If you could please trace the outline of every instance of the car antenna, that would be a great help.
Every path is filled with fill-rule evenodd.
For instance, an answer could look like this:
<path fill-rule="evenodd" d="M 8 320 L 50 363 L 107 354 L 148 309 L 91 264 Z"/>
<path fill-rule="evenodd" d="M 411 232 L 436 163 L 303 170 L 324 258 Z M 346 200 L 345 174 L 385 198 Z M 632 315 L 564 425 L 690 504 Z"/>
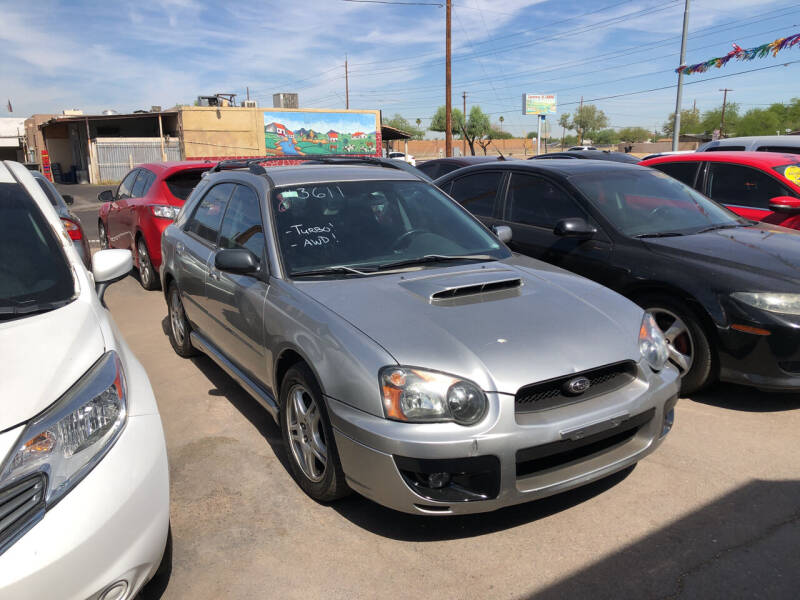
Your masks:
<path fill-rule="evenodd" d="M 498 147 L 494 143 L 494 141 L 492 141 L 492 144 L 498 152 L 499 156 L 499 159 L 497 159 L 501 161 L 505 161 L 507 160 L 506 158 Z"/>

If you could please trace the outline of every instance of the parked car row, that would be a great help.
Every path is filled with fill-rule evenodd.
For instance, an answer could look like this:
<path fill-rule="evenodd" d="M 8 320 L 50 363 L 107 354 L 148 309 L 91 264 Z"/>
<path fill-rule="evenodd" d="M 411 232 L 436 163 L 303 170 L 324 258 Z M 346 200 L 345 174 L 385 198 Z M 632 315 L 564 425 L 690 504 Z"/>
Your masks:
<path fill-rule="evenodd" d="M 88 254 L 47 194 L 48 187 L 16 163 L 0 164 L 0 340 L 19 348 L 0 374 L 23 398 L 0 417 L 0 565 L 0 587 L 16 597 L 46 595 L 57 580 L 68 597 L 133 596 L 162 567 L 169 529 L 167 461 L 159 415 L 146 375 L 119 335 L 103 303 L 104 289 L 136 267 L 143 288 L 164 290 L 170 344 L 181 358 L 204 352 L 256 399 L 280 426 L 292 476 L 310 497 L 327 503 L 355 491 L 385 506 L 422 516 L 485 512 L 559 493 L 632 466 L 657 448 L 673 426 L 677 399 L 721 379 L 774 391 L 800 388 L 800 232 L 734 212 L 712 199 L 730 175 L 718 174 L 726 153 L 653 159 L 653 168 L 614 161 L 569 158 L 523 161 L 481 157 L 427 161 L 420 169 L 394 158 L 297 158 L 297 165 L 272 166 L 267 159 L 151 164 L 136 166 L 115 189 L 101 192 L 98 226 L 102 248 L 85 264 Z M 740 195 L 783 186 L 767 205 L 778 216 L 794 209 L 798 160 L 790 155 L 759 153 L 770 180 L 745 179 Z M 43 360 L 52 366 L 47 377 L 33 377 Z"/>

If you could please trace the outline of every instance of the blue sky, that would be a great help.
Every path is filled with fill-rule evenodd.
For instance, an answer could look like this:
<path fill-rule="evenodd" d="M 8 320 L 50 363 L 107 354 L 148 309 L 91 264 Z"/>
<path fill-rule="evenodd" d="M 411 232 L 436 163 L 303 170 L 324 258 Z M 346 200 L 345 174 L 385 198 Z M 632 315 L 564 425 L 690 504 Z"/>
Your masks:
<path fill-rule="evenodd" d="M 270 107 L 273 92 L 299 92 L 301 107 L 344 108 L 344 58 L 349 57 L 350 108 L 381 109 L 385 118 L 399 113 L 426 126 L 437 106 L 444 104 L 444 9 L 437 6 L 376 4 L 338 0 L 249 1 L 212 3 L 195 0 L 124 3 L 85 0 L 24 2 L 0 0 L 0 100 L 11 99 L 15 116 L 73 108 L 95 113 L 108 108 L 124 111 L 193 102 L 197 95 L 234 91 L 244 97 L 246 85 L 260 106 Z M 573 111 L 582 96 L 604 110 L 612 126 L 660 127 L 674 108 L 675 88 L 632 95 L 621 95 L 675 84 L 684 0 L 453 0 L 453 105 L 462 106 L 461 91 L 467 91 L 467 108 L 478 103 L 496 122 L 502 114 L 504 128 L 518 134 L 536 128 L 535 118 L 520 115 L 522 93 L 557 93 L 560 111 Z M 687 64 L 726 54 L 734 41 L 746 49 L 800 31 L 800 5 L 794 0 L 692 0 Z M 714 80 L 709 78 L 800 60 L 800 48 L 772 57 L 686 77 L 683 107 L 711 108 L 721 104 L 723 86 L 733 89 L 728 98 L 746 109 L 800 96 L 800 63 Z M 558 116 L 548 121 L 557 129 Z"/>

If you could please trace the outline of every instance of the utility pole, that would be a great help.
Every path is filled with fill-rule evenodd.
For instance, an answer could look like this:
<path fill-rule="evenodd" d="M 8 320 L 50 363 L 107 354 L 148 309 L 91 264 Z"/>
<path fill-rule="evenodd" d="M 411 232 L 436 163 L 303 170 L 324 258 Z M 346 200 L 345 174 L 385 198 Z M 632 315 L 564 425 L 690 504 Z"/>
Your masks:
<path fill-rule="evenodd" d="M 451 0 L 446 0 L 446 97 L 445 150 L 445 156 L 450 157 L 453 155 L 452 140 L 452 108 L 451 85 Z"/>
<path fill-rule="evenodd" d="M 679 148 L 681 110 L 681 105 L 683 81 L 683 71 L 678 72 L 678 78 L 675 113 L 673 123 L 672 150 L 676 152 Z M 686 43 L 688 30 L 688 24 L 690 4 L 690 0 L 685 0 L 685 5 L 681 46 L 680 55 L 680 65 L 682 68 L 685 64 Z"/>
<path fill-rule="evenodd" d="M 462 92 L 463 106 L 463 117 L 466 122 L 466 91 Z M 462 142 L 462 156 L 466 156 L 466 138 L 462 136 L 463 137 Z"/>
<path fill-rule="evenodd" d="M 250 86 L 246 87 L 246 98 L 248 101 L 250 100 L 249 95 L 249 87 Z"/>
<path fill-rule="evenodd" d="M 579 107 L 578 116 L 582 123 L 583 120 L 583 115 L 582 111 L 583 103 L 583 96 L 581 96 Z M 580 138 L 579 145 L 583 146 L 583 128 L 582 124 L 579 124 L 579 136 Z"/>
<path fill-rule="evenodd" d="M 719 90 L 724 92 L 723 102 L 721 114 L 720 134 L 720 138 L 722 138 L 724 134 L 724 120 L 726 107 L 727 93 L 734 90 L 728 88 L 724 88 Z"/>
<path fill-rule="evenodd" d="M 345 61 L 345 68 L 346 100 L 346 109 L 349 109 L 349 83 L 348 64 L 347 55 Z"/>

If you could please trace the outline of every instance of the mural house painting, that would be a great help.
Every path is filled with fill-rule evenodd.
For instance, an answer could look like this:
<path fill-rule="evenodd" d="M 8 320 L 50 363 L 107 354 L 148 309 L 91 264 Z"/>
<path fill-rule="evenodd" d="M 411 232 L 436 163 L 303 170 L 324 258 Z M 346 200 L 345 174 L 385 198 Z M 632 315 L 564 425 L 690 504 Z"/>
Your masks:
<path fill-rule="evenodd" d="M 356 155 L 373 155 L 380 154 L 380 142 L 378 133 L 380 125 L 380 111 L 342 111 L 290 110 L 271 111 L 267 110 L 263 114 L 266 154 L 275 156 L 291 154 L 298 155 L 333 154 Z"/>

